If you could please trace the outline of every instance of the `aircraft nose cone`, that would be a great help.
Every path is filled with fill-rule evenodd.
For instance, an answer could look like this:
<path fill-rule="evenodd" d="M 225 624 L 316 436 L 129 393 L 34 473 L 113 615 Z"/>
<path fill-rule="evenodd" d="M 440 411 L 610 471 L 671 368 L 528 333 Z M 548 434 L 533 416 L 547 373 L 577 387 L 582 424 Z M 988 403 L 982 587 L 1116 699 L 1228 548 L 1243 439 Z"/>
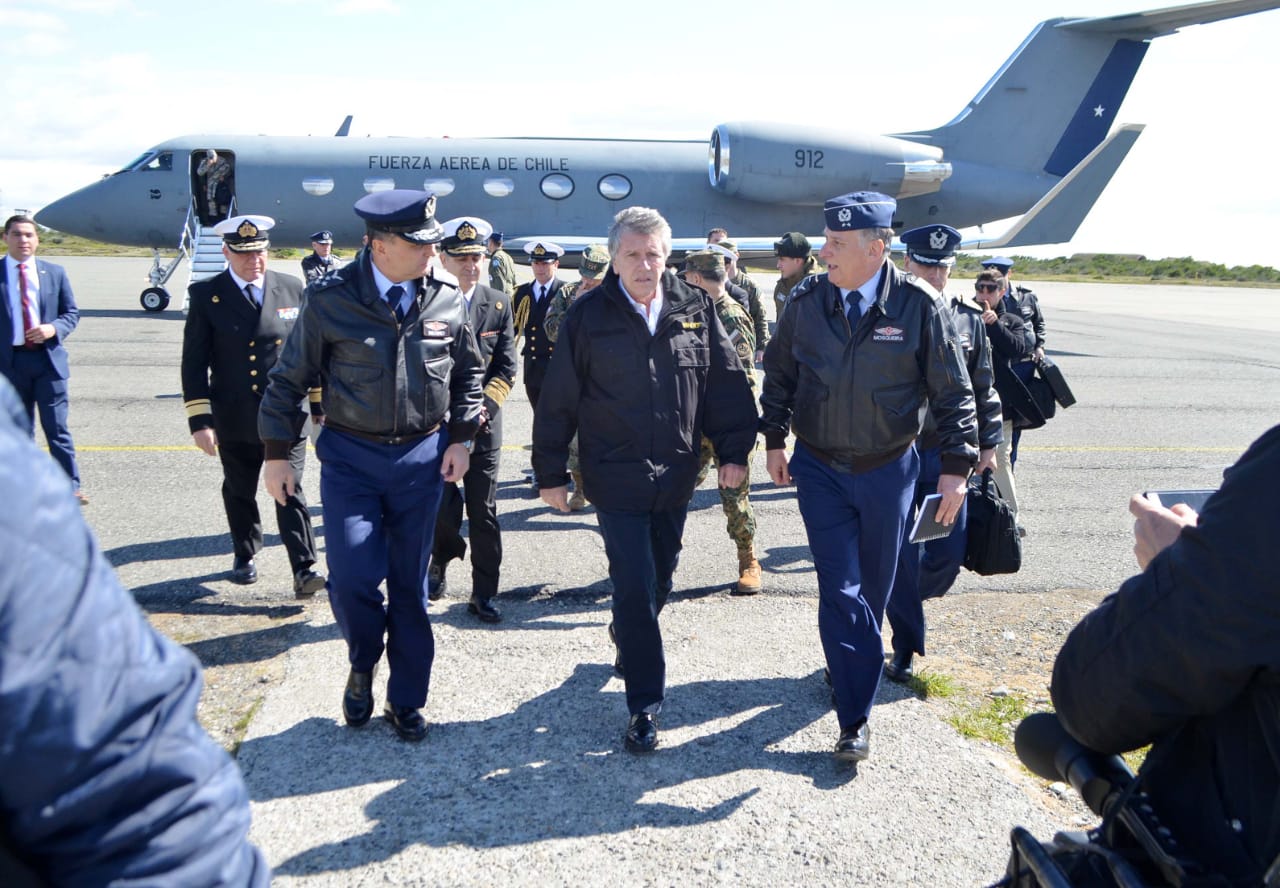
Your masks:
<path fill-rule="evenodd" d="M 101 239 L 107 229 L 104 221 L 101 217 L 99 202 L 88 193 L 95 186 L 88 186 L 52 202 L 37 212 L 35 216 L 36 221 L 41 225 L 54 230 L 83 237 Z"/>

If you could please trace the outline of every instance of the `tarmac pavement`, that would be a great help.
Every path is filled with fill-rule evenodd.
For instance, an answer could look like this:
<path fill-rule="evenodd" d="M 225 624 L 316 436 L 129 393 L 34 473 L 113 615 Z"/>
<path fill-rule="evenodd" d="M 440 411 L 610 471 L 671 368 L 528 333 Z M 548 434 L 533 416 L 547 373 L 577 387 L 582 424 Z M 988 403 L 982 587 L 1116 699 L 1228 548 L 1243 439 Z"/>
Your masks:
<path fill-rule="evenodd" d="M 544 508 L 522 480 L 532 418 L 519 383 L 507 403 L 499 505 L 505 544 L 500 626 L 483 627 L 465 612 L 470 577 L 461 563 L 451 566 L 448 597 L 431 607 L 438 649 L 427 710 L 432 733 L 421 745 L 402 744 L 379 718 L 357 731 L 342 725 L 339 704 L 348 665 L 324 595 L 305 605 L 292 601 L 284 551 L 272 544 L 259 560 L 264 582 L 244 591 L 243 607 L 308 615 L 308 625 L 291 636 L 285 676 L 253 719 L 238 757 L 254 802 L 253 840 L 265 851 L 281 885 L 698 884 L 985 884 L 1004 871 L 1010 826 L 1021 823 L 1043 839 L 1069 824 L 1043 803 L 1041 785 L 951 729 L 923 701 L 885 682 L 871 720 L 873 757 L 855 769 L 835 763 L 829 752 L 838 732 L 821 674 L 814 575 L 792 489 L 774 489 L 757 452 L 752 477 L 766 592 L 751 598 L 731 597 L 737 564 L 713 487 L 695 493 L 675 595 L 663 616 L 669 691 L 658 752 L 638 758 L 621 749 L 626 711 L 607 636 L 610 583 L 592 509 L 564 516 Z M 1049 346 L 1080 402 L 1022 440 L 1018 481 L 1028 535 L 1024 570 L 1009 577 L 962 576 L 954 591 L 1082 589 L 1105 595 L 1134 571 L 1127 500 L 1134 490 L 1218 486 L 1222 470 L 1280 416 L 1280 290 L 1046 283 L 1036 286 L 1047 317 Z M 124 583 L 139 595 L 221 579 L 231 558 L 219 497 L 219 465 L 190 446 L 178 383 L 182 314 L 146 314 L 137 306 L 149 260 L 47 257 L 67 267 L 83 314 L 68 347 L 72 362 L 71 423 L 92 505 L 85 512 Z M 321 541 L 324 521 L 313 460 L 306 481 Z M 374 684 L 380 712 L 386 668 Z"/>

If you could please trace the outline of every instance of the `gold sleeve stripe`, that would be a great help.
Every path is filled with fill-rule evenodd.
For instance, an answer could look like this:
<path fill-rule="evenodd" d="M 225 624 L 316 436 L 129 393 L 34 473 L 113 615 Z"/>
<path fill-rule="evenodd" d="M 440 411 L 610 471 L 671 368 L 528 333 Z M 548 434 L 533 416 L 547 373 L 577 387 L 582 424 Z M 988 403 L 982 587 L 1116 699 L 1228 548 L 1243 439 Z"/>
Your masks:
<path fill-rule="evenodd" d="M 203 415 L 207 415 L 212 413 L 211 402 L 209 399 L 196 399 L 185 402 L 185 407 L 188 418 L 192 418 Z"/>
<path fill-rule="evenodd" d="M 484 393 L 496 403 L 501 406 L 510 392 L 512 386 L 506 380 L 495 377 L 484 387 Z"/>
<path fill-rule="evenodd" d="M 308 400 L 312 403 L 317 403 L 321 402 L 323 389 L 319 387 L 309 389 L 308 396 Z"/>

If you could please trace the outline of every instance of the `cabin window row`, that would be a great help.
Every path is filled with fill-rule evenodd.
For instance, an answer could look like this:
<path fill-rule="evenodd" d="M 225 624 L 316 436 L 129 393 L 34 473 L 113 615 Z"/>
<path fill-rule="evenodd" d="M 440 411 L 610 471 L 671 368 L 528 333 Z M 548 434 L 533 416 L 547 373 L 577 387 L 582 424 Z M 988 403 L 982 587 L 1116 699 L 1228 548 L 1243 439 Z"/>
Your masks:
<path fill-rule="evenodd" d="M 613 201 L 623 200 L 631 195 L 633 185 L 627 177 L 619 174 L 603 176 L 595 185 L 600 196 Z M 562 200 L 572 195 L 576 187 L 572 178 L 560 173 L 552 173 L 543 177 L 539 185 L 542 195 L 553 200 Z M 490 177 L 483 180 L 483 189 L 488 196 L 498 198 L 510 196 L 515 190 L 515 182 L 507 177 Z M 310 177 L 303 180 L 302 185 L 304 192 L 314 196 L 324 196 L 332 192 L 335 186 L 334 179 L 326 177 Z M 438 197 L 448 196 L 456 189 L 456 183 L 451 177 L 426 178 L 422 184 L 423 188 L 432 192 Z M 396 181 L 389 177 L 369 177 L 364 180 L 363 187 L 366 193 L 372 193 L 391 190 L 397 187 Z"/>

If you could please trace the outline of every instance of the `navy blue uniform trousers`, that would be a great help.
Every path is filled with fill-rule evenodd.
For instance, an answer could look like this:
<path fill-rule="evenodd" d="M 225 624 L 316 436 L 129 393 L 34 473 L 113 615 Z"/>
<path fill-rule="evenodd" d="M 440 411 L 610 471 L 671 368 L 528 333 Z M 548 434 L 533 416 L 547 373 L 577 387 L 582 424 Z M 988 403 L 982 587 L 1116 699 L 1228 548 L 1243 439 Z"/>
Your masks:
<path fill-rule="evenodd" d="M 445 430 L 411 442 L 397 445 L 378 444 L 326 428 L 320 434 L 316 447 L 321 464 L 321 490 L 324 503 L 329 596 L 335 619 L 347 643 L 352 670 L 371 671 L 386 650 L 390 674 L 386 701 L 394 706 L 418 708 L 425 706 L 435 645 L 427 612 L 427 570 L 443 483 L 439 469 L 449 439 Z M 386 580 L 385 604 L 380 584 Z"/>
<path fill-rule="evenodd" d="M 81 485 L 74 447 L 68 424 L 69 411 L 68 380 L 57 375 L 43 347 L 35 349 L 14 348 L 8 378 L 20 396 L 27 412 L 30 433 L 34 434 L 34 419 L 37 412 L 47 441 L 49 452 L 71 481 L 73 490 L 79 490 Z"/>
<path fill-rule="evenodd" d="M 945 595 L 957 578 L 964 559 L 967 540 L 967 502 L 963 502 L 950 535 L 915 545 L 907 541 L 912 521 L 908 522 L 891 596 L 887 605 L 887 615 L 893 632 L 892 647 L 897 654 L 925 653 L 925 619 L 922 601 Z M 941 470 L 941 448 L 919 449 L 920 472 L 915 491 L 915 505 L 917 509 L 926 496 L 936 493 Z"/>
<path fill-rule="evenodd" d="M 819 631 L 835 697 L 838 720 L 842 731 L 868 719 L 879 683 L 883 662 L 881 624 L 887 599 L 891 592 L 919 468 L 919 459 L 913 446 L 892 462 L 866 472 L 851 474 L 838 471 L 816 458 L 803 443 L 798 441 L 789 465 L 818 578 L 819 594 Z"/>
<path fill-rule="evenodd" d="M 676 509 L 650 512 L 597 511 L 597 522 L 605 544 L 613 590 L 612 611 L 615 637 L 625 670 L 626 699 L 630 714 L 660 712 L 665 693 L 665 661 L 658 617 L 673 587 L 673 576 L 678 563 L 687 509 L 686 504 Z"/>

